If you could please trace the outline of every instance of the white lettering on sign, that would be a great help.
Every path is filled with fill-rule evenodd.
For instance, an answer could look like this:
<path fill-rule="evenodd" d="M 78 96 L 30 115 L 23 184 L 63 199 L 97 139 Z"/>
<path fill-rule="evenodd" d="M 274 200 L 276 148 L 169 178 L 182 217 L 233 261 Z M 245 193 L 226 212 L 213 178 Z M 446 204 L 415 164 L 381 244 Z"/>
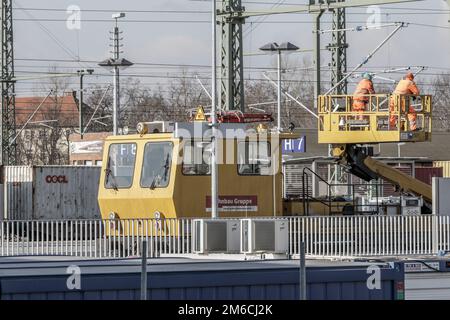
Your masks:
<path fill-rule="evenodd" d="M 284 139 L 282 146 L 282 150 L 283 154 L 296 153 L 302 153 L 306 152 L 306 138 L 307 137 L 303 136 L 298 139 Z"/>
<path fill-rule="evenodd" d="M 228 212 L 232 211 L 247 212 L 253 212 L 258 211 L 257 196 L 220 196 L 218 200 L 218 208 L 220 212 Z M 206 200 L 206 211 L 209 212 L 211 211 L 211 197 L 207 195 Z"/>
<path fill-rule="evenodd" d="M 289 139 L 288 140 L 284 140 L 284 149 L 287 150 L 291 150 L 293 149 L 292 145 L 292 141 L 294 140 Z"/>

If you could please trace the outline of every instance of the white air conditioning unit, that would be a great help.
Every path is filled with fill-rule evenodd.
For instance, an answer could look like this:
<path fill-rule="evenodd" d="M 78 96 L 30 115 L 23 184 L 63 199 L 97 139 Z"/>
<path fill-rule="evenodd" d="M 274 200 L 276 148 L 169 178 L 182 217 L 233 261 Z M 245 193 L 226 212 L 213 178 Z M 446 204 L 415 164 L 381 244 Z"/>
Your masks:
<path fill-rule="evenodd" d="M 219 220 L 197 219 L 193 221 L 193 252 L 201 254 L 212 253 L 239 253 L 240 249 L 240 224 L 239 220 Z"/>
<path fill-rule="evenodd" d="M 420 215 L 421 213 L 421 209 L 423 205 L 423 199 L 420 197 L 401 197 L 401 207 L 402 215 Z"/>
<path fill-rule="evenodd" d="M 286 253 L 288 250 L 288 220 L 284 219 L 278 219 L 274 220 L 268 219 L 241 219 L 241 253 L 256 253 L 260 252 L 273 253 Z"/>

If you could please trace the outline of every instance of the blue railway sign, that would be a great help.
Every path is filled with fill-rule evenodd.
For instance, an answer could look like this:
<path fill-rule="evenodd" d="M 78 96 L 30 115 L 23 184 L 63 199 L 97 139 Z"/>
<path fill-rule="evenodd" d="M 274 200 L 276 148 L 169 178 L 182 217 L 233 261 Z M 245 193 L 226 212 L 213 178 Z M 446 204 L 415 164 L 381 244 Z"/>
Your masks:
<path fill-rule="evenodd" d="M 282 140 L 282 152 L 283 154 L 296 153 L 305 153 L 306 151 L 306 138 L 307 137 L 303 136 L 297 139 L 286 139 Z"/>

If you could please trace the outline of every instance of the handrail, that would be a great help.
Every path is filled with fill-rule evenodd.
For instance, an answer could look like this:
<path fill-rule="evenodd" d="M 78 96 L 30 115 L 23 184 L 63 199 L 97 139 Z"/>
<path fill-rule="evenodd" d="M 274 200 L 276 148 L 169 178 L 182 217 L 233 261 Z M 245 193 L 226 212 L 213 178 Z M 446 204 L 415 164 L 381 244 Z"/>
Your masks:
<path fill-rule="evenodd" d="M 328 207 L 329 214 L 331 214 L 331 209 L 332 203 L 331 205 L 330 188 L 330 184 L 315 172 L 309 168 L 304 166 L 303 171 L 302 181 L 303 187 L 303 204 L 305 217 L 309 215 L 309 198 L 314 199 L 312 200 L 318 201 Z M 309 171 L 320 180 L 324 182 L 327 186 L 328 188 L 327 192 L 328 198 L 328 203 L 325 202 L 319 199 L 316 199 L 311 196 L 310 197 L 306 191 L 306 198 L 305 195 L 305 190 L 304 186 L 305 180 L 305 175 L 306 177 L 306 190 L 310 189 L 309 188 L 309 184 L 307 176 L 307 173 L 304 171 Z M 308 205 L 306 205 L 306 202 L 308 202 Z"/>
<path fill-rule="evenodd" d="M 309 204 L 310 200 L 316 201 L 328 207 L 328 214 L 331 215 L 332 208 L 339 205 L 333 205 L 331 193 L 331 187 L 339 187 L 345 186 L 351 188 L 351 196 L 354 208 L 361 207 L 376 207 L 378 213 L 379 211 L 380 205 L 378 201 L 380 194 L 379 187 L 388 186 L 392 185 L 388 183 L 378 183 L 370 185 L 370 186 L 375 186 L 375 197 L 377 200 L 376 204 L 368 204 L 360 205 L 356 204 L 355 189 L 356 186 L 369 186 L 369 185 L 365 184 L 361 184 L 347 183 L 338 184 L 330 183 L 323 178 L 311 169 L 305 166 L 302 173 L 302 185 L 303 207 L 303 211 L 305 216 L 309 216 Z M 310 173 L 326 184 L 327 188 L 327 201 L 320 199 L 308 194 L 309 187 L 308 172 Z"/>
<path fill-rule="evenodd" d="M 369 110 L 364 111 L 364 113 L 377 112 L 375 113 L 388 112 L 392 114 L 400 114 L 405 113 L 406 115 L 409 111 L 404 108 L 406 101 L 410 102 L 411 98 L 419 98 L 421 108 L 415 111 L 422 114 L 431 113 L 431 95 L 420 95 L 404 94 L 400 95 L 396 94 L 366 94 L 364 95 L 359 95 L 356 97 L 363 97 L 368 99 L 367 106 L 374 107 L 375 111 Z M 322 95 L 318 97 L 319 114 L 326 114 L 337 113 L 341 114 L 347 112 L 354 113 L 352 106 L 355 95 Z M 340 99 L 345 99 L 345 106 L 340 106 L 341 110 L 333 106 L 333 102 Z M 392 99 L 394 103 L 394 111 L 389 111 L 389 105 Z M 381 109 L 380 107 L 386 103 L 386 108 Z M 402 104 L 402 108 L 398 107 Z M 401 99 L 402 98 L 409 98 L 407 99 Z"/>

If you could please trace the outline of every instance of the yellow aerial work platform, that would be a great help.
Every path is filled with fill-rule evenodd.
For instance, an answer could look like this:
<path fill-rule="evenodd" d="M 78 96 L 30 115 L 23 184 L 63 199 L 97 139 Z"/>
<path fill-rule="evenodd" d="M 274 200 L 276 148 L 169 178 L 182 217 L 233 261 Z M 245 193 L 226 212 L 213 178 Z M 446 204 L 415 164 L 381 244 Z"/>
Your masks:
<path fill-rule="evenodd" d="M 352 111 L 353 95 L 324 95 L 318 97 L 319 124 L 318 143 L 339 144 L 363 144 L 397 142 L 416 142 L 431 141 L 432 115 L 432 100 L 430 95 L 405 95 L 375 94 L 366 96 L 368 100 L 365 111 Z M 416 130 L 410 130 L 410 106 L 415 110 L 416 116 Z"/>

